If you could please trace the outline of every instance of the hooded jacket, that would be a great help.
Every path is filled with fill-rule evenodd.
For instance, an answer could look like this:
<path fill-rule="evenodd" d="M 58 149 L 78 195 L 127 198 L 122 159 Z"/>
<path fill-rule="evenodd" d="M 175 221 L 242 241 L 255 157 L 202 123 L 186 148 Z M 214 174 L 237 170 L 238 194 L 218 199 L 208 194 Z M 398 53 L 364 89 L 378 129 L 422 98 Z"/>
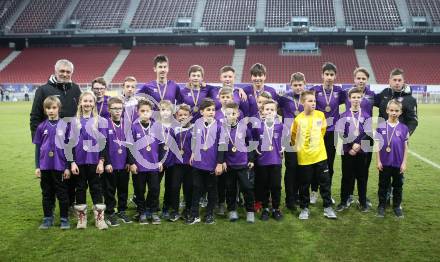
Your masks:
<path fill-rule="evenodd" d="M 384 119 L 388 119 L 388 116 L 386 112 L 387 105 L 390 100 L 395 99 L 402 103 L 402 113 L 399 118 L 399 121 L 406 125 L 409 129 L 411 135 L 415 130 L 418 125 L 417 108 L 417 103 L 416 99 L 412 96 L 412 92 L 409 86 L 405 85 L 400 92 L 396 92 L 391 88 L 386 88 L 380 93 L 375 96 L 375 106 L 379 108 L 379 117 Z"/>
<path fill-rule="evenodd" d="M 70 83 L 59 83 L 54 75 L 52 75 L 46 84 L 41 86 L 37 88 L 33 102 L 32 109 L 30 115 L 30 127 L 32 138 L 34 137 L 34 134 L 39 124 L 44 121 L 47 117 L 44 112 L 43 103 L 45 99 L 49 96 L 55 95 L 60 99 L 62 107 L 59 113 L 60 118 L 67 117 L 72 117 L 76 115 L 77 107 L 81 91 L 78 85 L 72 82 Z"/>

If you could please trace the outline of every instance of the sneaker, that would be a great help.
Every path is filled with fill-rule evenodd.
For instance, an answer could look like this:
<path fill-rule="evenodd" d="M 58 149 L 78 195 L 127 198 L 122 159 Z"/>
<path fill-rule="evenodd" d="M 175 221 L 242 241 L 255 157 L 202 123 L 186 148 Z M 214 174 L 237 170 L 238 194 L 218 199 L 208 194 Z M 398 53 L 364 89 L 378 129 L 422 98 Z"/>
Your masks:
<path fill-rule="evenodd" d="M 261 219 L 263 221 L 268 221 L 270 217 L 270 214 L 268 209 L 266 208 L 264 209 L 263 210 L 261 216 L 260 220 Z"/>
<path fill-rule="evenodd" d="M 380 206 L 379 208 L 378 206 L 377 214 L 376 216 L 380 218 L 384 218 L 385 216 L 385 208 Z"/>
<path fill-rule="evenodd" d="M 151 215 L 151 221 L 153 225 L 159 225 L 161 224 L 161 220 L 158 214 L 155 213 Z"/>
<path fill-rule="evenodd" d="M 365 213 L 368 212 L 369 212 L 370 208 L 370 207 L 367 203 L 366 205 L 360 206 L 360 211 Z"/>
<path fill-rule="evenodd" d="M 401 207 L 397 207 L 393 209 L 394 213 L 397 218 L 404 218 L 403 212 Z"/>
<path fill-rule="evenodd" d="M 229 214 L 229 218 L 230 222 L 234 222 L 238 220 L 239 219 L 237 211 L 230 211 Z"/>
<path fill-rule="evenodd" d="M 171 222 L 175 222 L 180 219 L 180 216 L 178 212 L 175 211 L 171 213 L 168 220 Z"/>
<path fill-rule="evenodd" d="M 65 230 L 70 229 L 70 224 L 68 218 L 60 218 L 60 229 Z"/>
<path fill-rule="evenodd" d="M 148 221 L 147 217 L 145 213 L 141 214 L 139 216 L 139 224 L 144 225 L 150 224 L 148 222 Z"/>
<path fill-rule="evenodd" d="M 195 217 L 189 216 L 187 220 L 186 219 L 186 224 L 191 225 L 193 225 L 197 223 L 200 223 L 201 221 L 200 217 Z"/>
<path fill-rule="evenodd" d="M 353 195 L 349 195 L 348 200 L 347 198 L 346 206 L 347 208 L 351 206 L 355 201 L 355 199 Z"/>
<path fill-rule="evenodd" d="M 249 223 L 255 223 L 255 216 L 254 212 L 247 212 L 246 221 Z"/>
<path fill-rule="evenodd" d="M 123 222 L 124 223 L 132 223 L 132 220 L 126 215 L 125 211 L 120 211 L 117 215 Z"/>
<path fill-rule="evenodd" d="M 340 212 L 348 208 L 348 202 L 347 200 L 347 205 L 346 205 L 342 203 L 338 204 L 336 208 L 336 211 L 339 212 Z"/>
<path fill-rule="evenodd" d="M 310 195 L 310 203 L 312 204 L 316 204 L 318 197 L 318 193 L 316 191 L 312 191 Z"/>
<path fill-rule="evenodd" d="M 332 207 L 326 207 L 328 208 L 324 208 L 324 216 L 330 219 L 336 219 L 337 217 Z"/>
<path fill-rule="evenodd" d="M 161 218 L 165 220 L 169 220 L 170 216 L 170 214 L 168 210 L 169 209 L 163 209 L 162 211 Z"/>
<path fill-rule="evenodd" d="M 180 217 L 182 220 L 187 221 L 189 217 L 190 211 L 188 209 L 184 209 L 182 212 L 182 213 Z"/>
<path fill-rule="evenodd" d="M 209 214 L 205 216 L 205 224 L 215 224 L 215 219 L 213 215 Z"/>
<path fill-rule="evenodd" d="M 107 215 L 105 221 L 109 226 L 116 227 L 120 225 L 118 221 L 117 216 L 114 214 L 110 214 L 112 215 Z"/>
<path fill-rule="evenodd" d="M 221 216 L 225 216 L 226 214 L 226 210 L 225 205 L 226 204 L 223 203 L 219 204 L 216 214 L 217 215 Z"/>
<path fill-rule="evenodd" d="M 39 229 L 48 229 L 53 226 L 53 217 L 44 217 L 43 220 L 42 224 L 39 227 Z"/>
<path fill-rule="evenodd" d="M 280 210 L 279 209 L 277 210 L 273 210 L 272 215 L 275 220 L 280 221 L 283 217 L 283 216 Z"/>
<path fill-rule="evenodd" d="M 309 219 L 309 215 L 310 213 L 308 208 L 303 208 L 305 209 L 302 209 L 299 215 L 299 219 L 301 220 L 305 220 Z"/>

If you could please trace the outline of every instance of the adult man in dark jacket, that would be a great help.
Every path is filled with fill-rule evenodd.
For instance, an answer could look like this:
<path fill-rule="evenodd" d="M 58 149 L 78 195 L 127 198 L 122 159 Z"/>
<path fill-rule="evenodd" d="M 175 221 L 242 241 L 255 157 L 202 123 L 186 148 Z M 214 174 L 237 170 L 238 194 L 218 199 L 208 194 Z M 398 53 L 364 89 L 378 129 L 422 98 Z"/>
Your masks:
<path fill-rule="evenodd" d="M 32 139 L 39 124 L 44 121 L 47 117 L 44 112 L 43 103 L 48 96 L 55 95 L 60 99 L 62 105 L 60 113 L 60 118 L 67 117 L 72 117 L 76 115 L 77 107 L 81 91 L 78 85 L 72 82 L 71 77 L 73 73 L 74 67 L 70 61 L 63 59 L 56 61 L 55 68 L 55 74 L 51 75 L 47 83 L 37 88 L 30 115 L 30 127 Z"/>
<path fill-rule="evenodd" d="M 399 118 L 399 121 L 406 125 L 409 129 L 410 135 L 414 132 L 418 124 L 417 109 L 417 101 L 412 95 L 410 87 L 404 83 L 404 73 L 402 69 L 395 69 L 391 71 L 389 81 L 390 87 L 385 89 L 380 93 L 375 96 L 375 106 L 379 108 L 379 117 L 380 117 L 386 120 L 388 116 L 386 112 L 387 105 L 390 100 L 395 99 L 402 103 L 402 113 Z"/>

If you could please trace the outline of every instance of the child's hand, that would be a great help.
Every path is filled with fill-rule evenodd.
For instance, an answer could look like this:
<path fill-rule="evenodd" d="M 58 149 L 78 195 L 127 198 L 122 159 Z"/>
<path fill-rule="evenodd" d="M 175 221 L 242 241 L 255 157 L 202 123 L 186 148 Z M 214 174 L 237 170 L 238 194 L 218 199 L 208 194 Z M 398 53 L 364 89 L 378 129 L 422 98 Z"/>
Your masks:
<path fill-rule="evenodd" d="M 63 175 L 63 179 L 70 179 L 71 173 L 69 169 L 65 169 Z"/>
<path fill-rule="evenodd" d="M 100 160 L 98 164 L 96 169 L 96 173 L 100 175 L 104 172 L 104 169 L 103 162 Z"/>
<path fill-rule="evenodd" d="M 217 164 L 216 168 L 215 169 L 215 174 L 216 176 L 220 176 L 222 174 L 223 168 L 222 164 Z"/>
<path fill-rule="evenodd" d="M 239 97 L 240 97 L 242 101 L 247 101 L 247 95 L 242 88 L 238 88 L 239 92 Z"/>
<path fill-rule="evenodd" d="M 132 164 L 130 167 L 130 170 L 132 174 L 137 174 L 137 168 L 136 164 Z"/>
<path fill-rule="evenodd" d="M 113 171 L 112 165 L 109 164 L 105 166 L 105 171 L 108 173 L 112 173 Z"/>
<path fill-rule="evenodd" d="M 79 175 L 79 169 L 76 163 L 74 161 L 71 165 L 71 170 L 73 175 Z"/>
<path fill-rule="evenodd" d="M 354 156 L 356 155 L 356 151 L 354 149 L 350 149 L 349 151 L 349 155 Z"/>
<path fill-rule="evenodd" d="M 192 166 L 194 160 L 194 156 L 192 153 L 189 160 L 189 164 Z"/>
<path fill-rule="evenodd" d="M 401 165 L 400 170 L 400 174 L 403 174 L 406 170 L 407 166 L 406 168 L 406 164 L 404 161 Z"/>
<path fill-rule="evenodd" d="M 41 178 L 41 172 L 40 168 L 38 168 L 35 170 L 35 174 L 36 178 Z"/>
<path fill-rule="evenodd" d="M 159 172 L 162 172 L 163 170 L 163 164 L 161 162 L 157 165 L 159 165 Z"/>
<path fill-rule="evenodd" d="M 249 162 L 248 164 L 248 168 L 251 169 L 254 167 L 254 163 L 253 162 Z"/>
<path fill-rule="evenodd" d="M 126 164 L 125 168 L 127 172 L 130 172 L 130 164 Z"/>
<path fill-rule="evenodd" d="M 377 163 L 377 168 L 379 171 L 383 171 L 383 166 L 381 162 L 379 160 Z"/>

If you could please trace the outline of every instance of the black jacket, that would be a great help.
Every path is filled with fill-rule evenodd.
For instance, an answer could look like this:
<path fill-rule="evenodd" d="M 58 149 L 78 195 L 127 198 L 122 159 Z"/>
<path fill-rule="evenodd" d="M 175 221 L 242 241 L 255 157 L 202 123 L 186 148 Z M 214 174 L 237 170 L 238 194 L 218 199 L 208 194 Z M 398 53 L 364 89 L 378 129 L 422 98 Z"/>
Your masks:
<path fill-rule="evenodd" d="M 53 95 L 58 96 L 61 102 L 62 106 L 60 112 L 60 118 L 67 117 L 72 117 L 76 115 L 77 107 L 81 91 L 78 85 L 74 83 L 58 83 L 55 76 L 53 74 L 48 80 L 47 84 L 41 86 L 37 88 L 33 102 L 32 109 L 30 115 L 30 127 L 32 138 L 33 139 L 35 131 L 40 123 L 44 121 L 47 117 L 44 112 L 43 103 L 45 99 L 49 96 Z"/>
<path fill-rule="evenodd" d="M 409 86 L 405 86 L 400 92 L 396 92 L 391 89 L 393 88 L 386 88 L 380 93 L 375 96 L 375 106 L 379 108 L 379 117 L 385 119 L 389 118 L 386 112 L 387 104 L 391 99 L 396 99 L 402 103 L 402 113 L 400 117 L 399 116 L 399 121 L 405 124 L 409 129 L 411 135 L 415 130 L 418 125 L 417 108 L 417 103 L 416 99 L 412 95 L 411 90 Z"/>

